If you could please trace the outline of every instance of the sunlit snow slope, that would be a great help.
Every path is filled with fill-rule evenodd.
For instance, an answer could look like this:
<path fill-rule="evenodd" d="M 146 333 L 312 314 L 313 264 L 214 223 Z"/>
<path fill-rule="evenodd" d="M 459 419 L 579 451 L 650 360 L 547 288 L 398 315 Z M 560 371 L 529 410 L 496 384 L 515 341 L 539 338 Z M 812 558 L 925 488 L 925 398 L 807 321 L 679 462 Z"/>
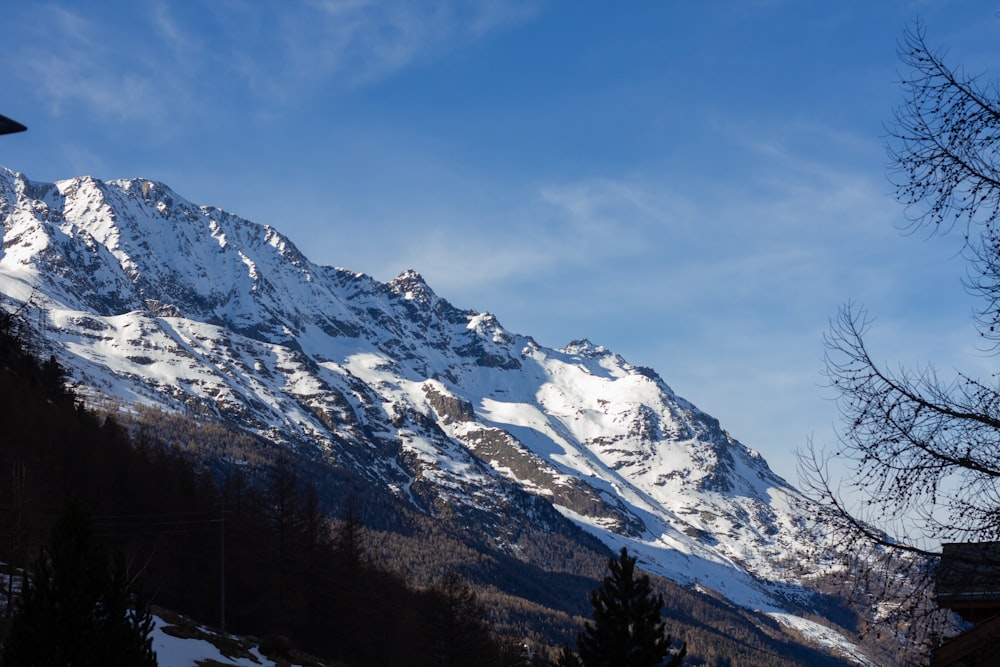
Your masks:
<path fill-rule="evenodd" d="M 770 470 L 763 458 L 728 435 L 716 420 L 676 395 L 658 375 L 584 339 L 557 351 L 505 330 L 491 314 L 455 309 L 410 270 L 385 285 L 363 274 L 313 264 L 274 228 L 255 224 L 215 208 L 193 205 L 158 182 L 137 179 L 103 182 L 87 177 L 46 184 L 0 168 L 0 216 L 4 231 L 0 263 L 0 288 L 9 309 L 29 301 L 52 347 L 86 391 L 176 409 L 197 410 L 356 471 L 427 513 L 454 512 L 480 518 L 520 512 L 524 521 L 573 521 L 616 550 L 623 545 L 638 553 L 645 568 L 681 582 L 713 590 L 741 605 L 779 614 L 808 599 L 802 563 L 815 562 L 819 540 L 795 516 L 799 493 Z M 516 547 L 502 531 L 494 536 L 498 546 L 516 555 Z"/>

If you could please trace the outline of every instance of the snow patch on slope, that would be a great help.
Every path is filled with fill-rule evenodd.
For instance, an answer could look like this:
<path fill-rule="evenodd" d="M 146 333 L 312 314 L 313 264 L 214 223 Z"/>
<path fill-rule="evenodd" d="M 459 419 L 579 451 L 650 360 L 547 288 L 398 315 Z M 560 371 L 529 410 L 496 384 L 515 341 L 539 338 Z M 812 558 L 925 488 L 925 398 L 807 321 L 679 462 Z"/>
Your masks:
<path fill-rule="evenodd" d="M 354 469 L 431 513 L 442 504 L 486 515 L 510 511 L 515 491 L 540 498 L 614 550 L 627 545 L 649 570 L 688 585 L 714 590 L 745 607 L 783 613 L 809 600 L 808 579 L 787 564 L 815 562 L 825 537 L 809 531 L 795 510 L 805 500 L 758 455 L 727 434 L 716 420 L 675 394 L 654 371 L 633 366 L 607 349 L 582 339 L 556 351 L 505 330 L 491 314 L 459 310 L 434 293 L 419 274 L 408 270 L 386 285 L 360 273 L 314 265 L 273 228 L 257 225 L 217 209 L 193 205 L 158 183 L 139 179 L 104 183 L 88 177 L 41 185 L 0 167 L 0 209 L 4 230 L 0 270 L 0 289 L 14 305 L 33 300 L 48 344 L 67 362 L 71 376 L 93 392 L 180 410 L 197 410 Z M 503 535 L 489 535 L 503 549 Z"/>

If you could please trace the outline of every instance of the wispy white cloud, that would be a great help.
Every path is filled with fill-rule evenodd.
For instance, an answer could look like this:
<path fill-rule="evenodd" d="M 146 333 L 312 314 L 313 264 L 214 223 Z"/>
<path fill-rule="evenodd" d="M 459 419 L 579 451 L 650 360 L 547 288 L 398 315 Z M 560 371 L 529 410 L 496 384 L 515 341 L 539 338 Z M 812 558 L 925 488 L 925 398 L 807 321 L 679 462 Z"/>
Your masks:
<path fill-rule="evenodd" d="M 602 229 L 610 225 L 617 232 L 629 227 L 653 227 L 680 223 L 694 211 L 692 203 L 674 195 L 666 196 L 663 191 L 657 193 L 638 183 L 623 179 L 590 179 L 585 181 L 545 186 L 540 189 L 539 196 L 545 202 L 563 210 L 572 221 L 586 229 Z"/>
<path fill-rule="evenodd" d="M 269 17 L 272 33 L 255 30 L 251 32 L 261 41 L 273 40 L 278 49 L 260 58 L 259 42 L 251 38 L 245 47 L 235 47 L 234 58 L 241 72 L 259 93 L 271 99 L 300 99 L 314 88 L 366 86 L 414 65 L 426 62 L 481 38 L 498 29 L 531 19 L 537 12 L 537 3 L 529 0 L 489 0 L 482 2 L 403 0 L 306 0 L 282 5 L 281 11 Z M 239 18 L 257 21 L 262 17 L 244 14 Z"/>
<path fill-rule="evenodd" d="M 165 0 L 157 0 L 149 5 L 148 19 L 158 36 L 166 45 L 169 51 L 177 62 L 191 62 L 199 60 L 203 57 L 205 49 L 205 42 L 202 36 L 194 30 L 188 29 L 178 21 L 171 4 Z"/>
<path fill-rule="evenodd" d="M 116 18 L 109 22 L 81 9 L 43 3 L 17 12 L 10 25 L 17 25 L 16 39 L 7 41 L 17 58 L 22 76 L 33 81 L 46 105 L 54 115 L 81 109 L 112 122 L 139 121 L 161 129 L 168 118 L 208 116 L 210 109 L 240 109 L 241 114 L 266 113 L 302 105 L 322 93 L 373 84 L 397 72 L 461 48 L 502 27 L 530 19 L 536 10 L 532 0 L 489 0 L 484 2 L 383 0 L 305 0 L 276 4 L 228 0 L 179 5 L 159 1 L 142 5 L 126 4 L 104 15 Z"/>
<path fill-rule="evenodd" d="M 108 67 L 115 56 L 98 25 L 81 14 L 62 7 L 41 5 L 31 16 L 29 25 L 20 27 L 34 37 L 18 56 L 22 63 L 19 71 L 34 82 L 38 88 L 39 96 L 54 114 L 73 113 L 79 107 L 115 120 L 125 120 L 139 117 L 156 118 L 160 113 L 160 107 L 154 102 L 156 95 L 151 83 L 124 67 Z"/>
<path fill-rule="evenodd" d="M 532 284 L 547 284 L 547 289 L 557 293 L 566 282 L 586 286 L 580 276 L 604 276 L 604 267 L 630 263 L 630 259 L 645 259 L 654 252 L 665 227 L 686 227 L 692 205 L 681 197 L 652 192 L 623 179 L 596 179 L 545 186 L 524 194 L 524 199 L 508 208 L 492 211 L 457 197 L 450 200 L 452 210 L 409 211 L 399 213 L 396 233 L 379 236 L 378 245 L 370 252 L 372 265 L 380 267 L 385 276 L 411 266 L 421 271 L 438 291 L 465 300 L 494 286 L 511 285 L 513 291 Z M 367 245 L 364 239 L 357 239 L 358 246 Z"/>
<path fill-rule="evenodd" d="M 679 392 L 723 419 L 736 437 L 767 451 L 783 474 L 795 477 L 791 452 L 811 435 L 828 442 L 837 413 L 822 391 L 822 336 L 840 304 L 852 299 L 871 306 L 884 330 L 871 339 L 903 362 L 936 358 L 944 366 L 984 363 L 970 346 L 975 340 L 959 283 L 961 266 L 947 264 L 948 246 L 903 237 L 894 226 L 902 211 L 889 195 L 877 164 L 859 172 L 851 161 L 806 157 L 786 141 L 758 139 L 742 148 L 753 155 L 752 167 L 731 180 L 691 186 L 676 174 L 650 172 L 551 184 L 537 189 L 536 198 L 504 221 L 475 219 L 476 234 L 463 234 L 458 224 L 426 220 L 436 230 L 399 248 L 441 294 L 464 306 L 494 309 L 509 327 L 522 320 L 535 323 L 529 332 L 545 344 L 559 344 L 584 335 L 627 355 L 633 362 L 654 365 Z M 923 299 L 929 312 L 941 312 L 945 301 L 954 321 L 914 322 Z M 757 396 L 764 386 L 774 394 L 768 402 Z M 631 356 L 632 340 L 644 350 L 642 356 Z"/>

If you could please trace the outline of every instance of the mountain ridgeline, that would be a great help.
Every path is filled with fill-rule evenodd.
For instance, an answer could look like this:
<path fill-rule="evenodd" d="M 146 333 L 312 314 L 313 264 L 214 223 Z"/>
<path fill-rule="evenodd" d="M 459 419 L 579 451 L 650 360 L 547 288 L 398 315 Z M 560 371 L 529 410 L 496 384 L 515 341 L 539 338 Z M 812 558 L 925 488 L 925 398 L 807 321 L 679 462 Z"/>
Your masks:
<path fill-rule="evenodd" d="M 25 313 L 45 355 L 56 355 L 78 394 L 91 406 L 110 406 L 132 430 L 149 433 L 178 416 L 236 434 L 253 445 L 200 447 L 194 455 L 223 479 L 235 470 L 288 458 L 315 484 L 321 503 L 332 512 L 347 506 L 347 498 L 361 498 L 372 552 L 387 559 L 413 553 L 393 566 L 426 583 L 458 563 L 493 601 L 519 599 L 522 620 L 557 609 L 567 619 L 585 612 L 585 599 L 566 600 L 587 589 L 605 555 L 626 546 L 646 571 L 670 581 L 675 594 L 708 606 L 733 604 L 748 628 L 786 648 L 772 650 L 799 664 L 786 645 L 790 637 L 817 637 L 833 664 L 867 664 L 849 633 L 852 620 L 823 589 L 825 537 L 800 518 L 807 501 L 757 454 L 730 436 L 715 419 L 678 396 L 658 375 L 584 339 L 555 350 L 507 330 L 489 313 L 455 308 L 412 270 L 385 284 L 361 273 L 314 264 L 279 232 L 212 207 L 192 204 L 159 182 L 137 179 L 105 182 L 89 177 L 42 184 L 0 167 L 0 217 L 4 232 L 0 261 L 0 295 L 7 311 Z M 684 628 L 692 613 L 677 611 L 675 636 L 690 637 L 689 664 L 711 664 Z M 438 547 L 400 550 L 392 545 L 421 536 L 440 540 Z M 475 554 L 428 566 L 429 552 Z"/>

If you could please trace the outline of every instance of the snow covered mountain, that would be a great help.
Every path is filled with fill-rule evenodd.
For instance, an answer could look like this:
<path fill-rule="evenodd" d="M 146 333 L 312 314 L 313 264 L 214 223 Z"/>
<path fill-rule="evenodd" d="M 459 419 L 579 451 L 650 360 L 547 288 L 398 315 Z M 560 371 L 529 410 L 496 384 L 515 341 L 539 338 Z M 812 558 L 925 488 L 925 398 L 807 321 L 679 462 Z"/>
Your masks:
<path fill-rule="evenodd" d="M 489 313 L 459 310 L 433 292 L 418 274 L 409 270 L 386 284 L 350 270 L 315 265 L 275 229 L 187 201 L 159 182 L 137 179 L 104 182 L 86 177 L 44 184 L 0 167 L 0 219 L 3 225 L 0 289 L 8 309 L 27 302 L 38 311 L 50 345 L 87 394 L 204 413 L 359 474 L 428 515 L 457 514 L 486 525 L 498 515 L 543 524 L 574 523 L 614 550 L 626 545 L 647 569 L 686 585 L 712 591 L 741 606 L 764 611 L 787 624 L 818 629 L 788 612 L 810 603 L 809 563 L 817 563 L 823 540 L 799 518 L 800 493 L 770 470 L 762 457 L 730 436 L 716 420 L 675 394 L 658 375 L 584 339 L 554 350 L 507 330 Z M 500 550 L 518 556 L 517 541 L 502 529 L 489 536 Z"/>

